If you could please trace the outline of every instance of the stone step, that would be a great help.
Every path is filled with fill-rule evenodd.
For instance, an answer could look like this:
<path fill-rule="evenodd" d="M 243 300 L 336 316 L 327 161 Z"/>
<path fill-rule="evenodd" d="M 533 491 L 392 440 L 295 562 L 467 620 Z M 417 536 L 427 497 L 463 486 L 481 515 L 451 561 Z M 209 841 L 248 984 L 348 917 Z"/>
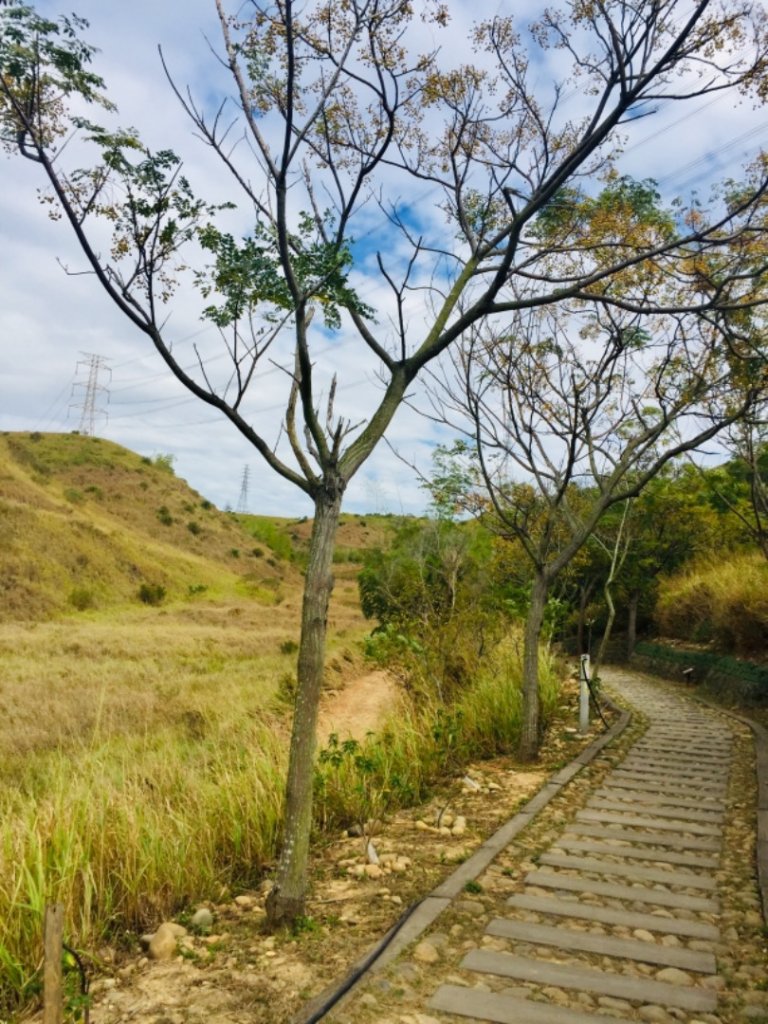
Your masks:
<path fill-rule="evenodd" d="M 707 890 L 716 890 L 716 881 L 710 876 L 696 873 L 647 867 L 626 863 L 617 863 L 599 858 L 588 858 L 555 853 L 545 853 L 540 858 L 539 862 L 544 865 L 577 871 L 610 875 L 615 875 L 642 882 L 656 882 L 664 885 Z"/>
<path fill-rule="evenodd" d="M 691 972 L 711 975 L 717 972 L 714 954 L 676 947 L 666 947 L 656 943 L 633 938 L 622 938 L 541 924 L 496 918 L 489 923 L 486 933 L 494 936 L 535 945 L 553 946 L 565 951 L 576 951 L 658 965 L 664 967 L 674 967 Z"/>
<path fill-rule="evenodd" d="M 605 1024 L 614 1021 L 618 1024 L 629 1024 L 626 1018 L 609 1017 L 529 1000 L 468 987 L 446 984 L 440 986 L 428 1003 L 429 1009 L 459 1016 L 464 1016 L 497 1024 Z"/>
<path fill-rule="evenodd" d="M 645 977 L 630 977 L 596 969 L 536 960 L 496 951 L 475 949 L 469 952 L 460 965 L 463 969 L 531 982 L 546 986 L 550 985 L 619 998 L 634 1002 L 655 1003 L 663 1006 L 707 1012 L 715 1011 L 717 1004 L 716 995 L 711 991 L 693 986 L 687 987 Z"/>
<path fill-rule="evenodd" d="M 687 808 L 710 811 L 721 813 L 726 810 L 726 805 L 722 800 L 702 796 L 665 794 L 655 790 L 639 791 L 633 788 L 626 788 L 622 785 L 609 780 L 600 789 L 596 790 L 594 795 L 600 795 L 612 799 L 627 801 L 632 801 L 639 804 L 655 804 L 673 807 Z"/>
<path fill-rule="evenodd" d="M 687 766 L 674 765 L 645 759 L 628 757 L 621 764 L 622 769 L 640 773 L 657 774 L 662 774 L 671 779 L 681 779 L 685 781 L 700 782 L 722 782 L 727 780 L 729 772 L 729 766 L 718 768 L 706 768 L 693 765 Z"/>
<path fill-rule="evenodd" d="M 651 813 L 655 816 L 684 821 L 696 821 L 717 824 L 723 820 L 723 813 L 715 810 L 709 811 L 670 807 L 667 805 L 656 802 L 644 802 L 641 809 L 643 813 Z M 633 811 L 637 805 L 625 801 L 608 799 L 601 796 L 599 790 L 595 795 L 590 798 L 586 806 L 610 810 Z"/>
<path fill-rule="evenodd" d="M 652 887 L 596 881 L 573 875 L 537 870 L 528 873 L 525 877 L 525 883 L 537 887 L 584 893 L 627 901 L 654 904 L 659 907 L 683 909 L 708 913 L 719 913 L 719 901 L 715 899 L 668 892 Z"/>
<path fill-rule="evenodd" d="M 727 779 L 704 779 L 685 776 L 677 777 L 672 773 L 658 770 L 652 771 L 644 771 L 623 762 L 613 770 L 612 777 L 625 777 L 658 785 L 664 788 L 672 788 L 723 794 L 727 793 Z"/>
<path fill-rule="evenodd" d="M 694 788 L 701 786 L 723 785 L 727 784 L 727 773 L 700 773 L 693 770 L 668 769 L 663 766 L 642 764 L 630 761 L 624 761 L 616 770 L 622 772 L 630 773 L 639 778 L 662 778 L 667 784 L 672 783 L 687 785 Z"/>
<path fill-rule="evenodd" d="M 575 834 L 603 838 L 621 838 L 633 843 L 639 843 L 680 849 L 719 852 L 722 845 L 721 840 L 715 837 L 706 837 L 679 836 L 669 832 L 656 832 L 639 829 L 614 828 L 592 824 L 577 822 L 568 824 L 568 831 Z"/>
<path fill-rule="evenodd" d="M 611 855 L 629 858 L 636 860 L 646 860 L 705 869 L 717 869 L 719 865 L 719 858 L 696 856 L 690 853 L 661 850 L 651 850 L 630 845 L 620 845 L 580 840 L 567 834 L 557 839 L 553 845 L 557 848 L 585 853 Z M 615 837 L 623 843 L 628 843 L 628 837 L 619 836 Z"/>
<path fill-rule="evenodd" d="M 732 747 L 722 748 L 717 751 L 708 751 L 703 748 L 695 748 L 684 754 L 675 751 L 675 749 L 667 746 L 644 746 L 636 745 L 629 751 L 628 755 L 640 757 L 658 757 L 666 760 L 684 763 L 691 761 L 701 761 L 710 762 L 716 766 L 729 764 L 732 757 Z"/>
<path fill-rule="evenodd" d="M 670 768 L 692 769 L 710 772 L 717 771 L 727 772 L 731 763 L 731 755 L 716 757 L 702 754 L 697 756 L 676 756 L 655 750 L 638 750 L 634 747 L 628 754 L 624 762 L 635 761 L 645 764 L 663 765 Z"/>
<path fill-rule="evenodd" d="M 606 780 L 607 784 L 619 785 L 623 788 L 681 797 L 697 797 L 701 796 L 707 799 L 719 799 L 726 795 L 726 787 L 722 785 L 715 786 L 685 785 L 671 784 L 663 779 L 653 780 L 643 779 L 631 773 L 616 769 Z"/>
<path fill-rule="evenodd" d="M 597 809 L 587 808 L 578 812 L 576 816 L 579 821 L 610 823 L 628 826 L 674 831 L 682 834 L 689 833 L 695 835 L 722 836 L 722 831 L 718 826 L 695 822 L 683 823 L 639 815 Z"/>
<path fill-rule="evenodd" d="M 706 922 L 668 917 L 582 903 L 575 899 L 560 899 L 556 897 L 535 896 L 522 893 L 509 897 L 506 902 L 510 907 L 545 914 L 571 918 L 605 924 L 623 926 L 711 941 L 718 941 L 721 933 L 715 926 Z"/>

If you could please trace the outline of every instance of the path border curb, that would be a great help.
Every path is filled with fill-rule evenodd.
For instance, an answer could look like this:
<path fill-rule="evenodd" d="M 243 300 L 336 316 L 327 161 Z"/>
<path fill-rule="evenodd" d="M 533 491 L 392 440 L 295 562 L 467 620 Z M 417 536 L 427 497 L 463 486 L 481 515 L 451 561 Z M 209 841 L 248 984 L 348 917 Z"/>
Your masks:
<path fill-rule="evenodd" d="M 760 894 L 764 924 L 768 928 L 768 730 L 761 724 L 742 714 L 721 706 L 696 694 L 690 696 L 711 710 L 715 710 L 748 726 L 754 734 L 755 762 L 755 769 L 757 781 L 757 805 L 756 812 L 757 820 L 756 863 L 758 886 Z"/>
<path fill-rule="evenodd" d="M 549 778 L 534 796 L 511 818 L 478 847 L 471 856 L 410 911 L 403 916 L 379 943 L 357 960 L 344 978 L 334 983 L 307 1003 L 291 1020 L 289 1024 L 315 1024 L 352 993 L 368 972 L 377 972 L 385 968 L 408 946 L 419 938 L 465 889 L 467 883 L 476 879 L 505 847 L 537 817 L 547 806 L 605 747 L 622 734 L 632 720 L 633 713 L 606 701 L 619 712 L 618 720 L 582 750 L 575 758 Z M 768 856 L 768 830 L 764 836 L 766 852 Z M 768 740 L 765 753 L 768 759 Z"/>

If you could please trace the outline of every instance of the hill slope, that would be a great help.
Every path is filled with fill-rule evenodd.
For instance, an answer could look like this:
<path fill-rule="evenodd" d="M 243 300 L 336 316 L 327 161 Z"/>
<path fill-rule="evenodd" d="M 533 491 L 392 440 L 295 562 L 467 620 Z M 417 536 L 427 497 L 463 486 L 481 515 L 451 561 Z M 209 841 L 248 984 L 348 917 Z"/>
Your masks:
<path fill-rule="evenodd" d="M 69 612 L 138 602 L 140 591 L 146 601 L 197 597 L 252 596 L 266 604 L 275 603 L 282 586 L 296 586 L 300 580 L 296 568 L 280 554 L 256 545 L 252 535 L 233 515 L 221 512 L 173 474 L 169 459 L 146 459 L 114 443 L 91 436 L 17 433 L 0 436 L 0 620 L 50 618 Z"/>

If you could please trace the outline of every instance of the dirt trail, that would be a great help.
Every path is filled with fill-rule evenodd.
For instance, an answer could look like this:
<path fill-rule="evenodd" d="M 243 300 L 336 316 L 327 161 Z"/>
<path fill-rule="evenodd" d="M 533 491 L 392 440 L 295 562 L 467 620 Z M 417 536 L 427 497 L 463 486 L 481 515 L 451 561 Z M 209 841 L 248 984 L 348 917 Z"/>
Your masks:
<path fill-rule="evenodd" d="M 395 706 L 399 698 L 397 682 L 391 674 L 382 670 L 377 670 L 347 683 L 344 688 L 328 696 L 321 706 L 317 733 L 320 743 L 324 743 L 331 732 L 336 733 L 342 740 L 350 738 L 362 741 L 367 733 L 376 729 L 387 712 Z"/>

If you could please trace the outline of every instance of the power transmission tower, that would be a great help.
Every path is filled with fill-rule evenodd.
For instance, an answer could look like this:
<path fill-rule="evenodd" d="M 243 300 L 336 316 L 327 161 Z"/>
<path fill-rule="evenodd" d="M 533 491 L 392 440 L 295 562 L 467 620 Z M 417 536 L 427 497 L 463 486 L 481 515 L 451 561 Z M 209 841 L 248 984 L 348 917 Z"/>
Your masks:
<path fill-rule="evenodd" d="M 95 432 L 95 422 L 97 414 L 108 418 L 108 412 L 102 408 L 97 408 L 97 397 L 101 394 L 105 394 L 107 403 L 109 399 L 109 393 L 106 387 L 99 383 L 99 376 L 101 372 L 108 373 L 111 381 L 111 371 L 105 358 L 99 355 L 87 353 L 81 353 L 85 358 L 77 362 L 77 372 L 81 366 L 88 366 L 88 376 L 86 382 L 76 382 L 73 386 L 73 397 L 78 389 L 84 389 L 83 401 L 79 403 L 73 403 L 72 407 L 82 409 L 79 433 L 89 436 L 93 436 Z"/>
<path fill-rule="evenodd" d="M 249 465 L 245 465 L 243 472 L 240 493 L 237 506 L 237 513 L 248 513 L 248 494 L 250 470 Z"/>

